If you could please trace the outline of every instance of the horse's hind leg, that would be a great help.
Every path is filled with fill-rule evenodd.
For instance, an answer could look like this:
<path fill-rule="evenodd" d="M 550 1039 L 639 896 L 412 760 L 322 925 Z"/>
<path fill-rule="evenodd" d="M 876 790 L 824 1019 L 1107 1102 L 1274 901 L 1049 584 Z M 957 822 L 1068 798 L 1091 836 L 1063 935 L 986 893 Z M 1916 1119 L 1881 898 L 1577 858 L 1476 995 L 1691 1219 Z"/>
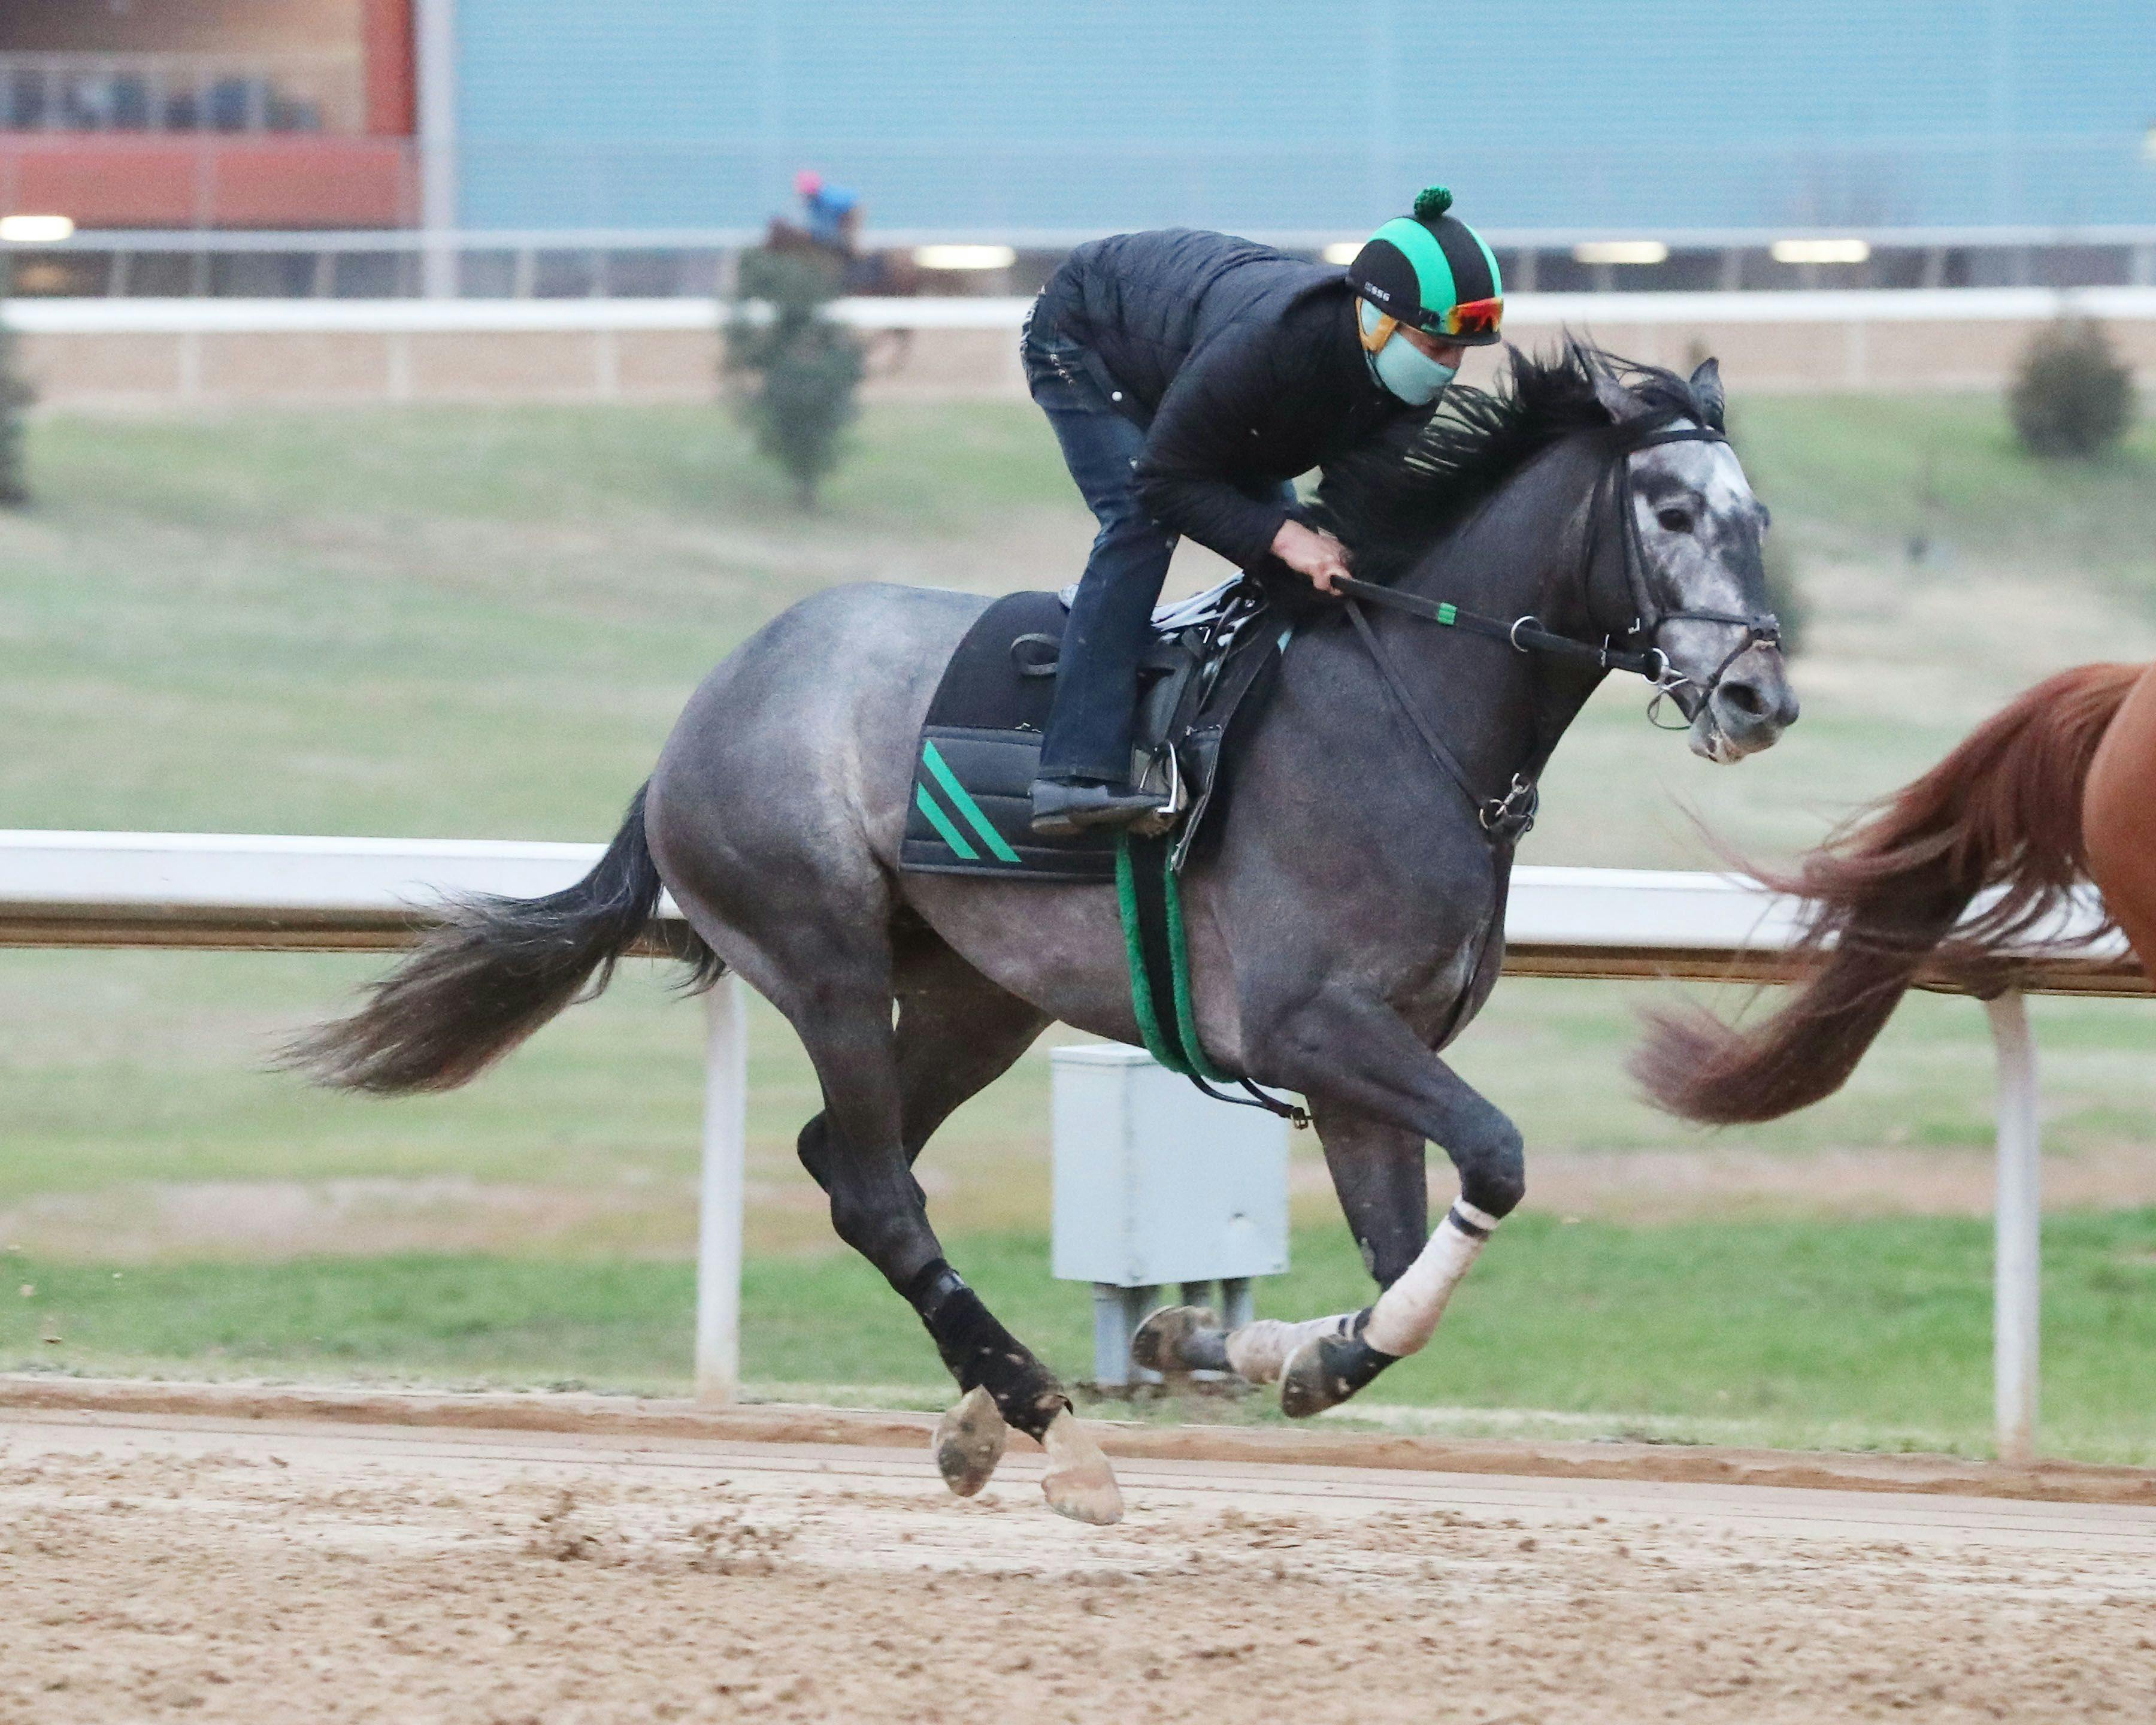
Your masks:
<path fill-rule="evenodd" d="M 910 1164 L 952 1111 L 1010 1068 L 1050 1023 L 1050 1017 L 975 971 L 938 938 L 923 930 L 901 937 L 894 958 L 895 990 L 899 1004 L 894 1049 L 901 1087 L 901 1130 L 906 1158 Z"/>
<path fill-rule="evenodd" d="M 942 941 L 922 928 L 902 936 L 896 964 L 900 1003 L 896 1045 L 901 1084 L 903 1142 L 910 1164 L 952 1111 L 1005 1071 L 1029 1047 L 1049 1021 L 1047 1016 L 998 986 L 965 963 Z M 933 1445 L 940 1472 L 954 1494 L 969 1497 L 984 1487 L 1004 1454 L 1008 1425 L 987 1388 L 970 1387 L 939 1423 Z"/>
<path fill-rule="evenodd" d="M 1052 1507 L 1078 1519 L 1113 1521 L 1121 1509 L 1104 1457 L 1078 1427 L 1061 1385 L 993 1316 L 946 1261 L 909 1162 L 929 1129 L 968 1090 L 916 1079 L 910 1096 L 892 1007 L 900 999 L 922 1026 L 936 1019 L 916 961 L 936 944 L 893 903 L 889 875 L 858 836 L 858 813 L 846 803 L 846 763 L 859 753 L 855 716 L 834 717 L 826 704 L 788 705 L 794 667 L 747 660 L 702 690 L 670 742 L 647 797 L 647 829 L 654 856 L 672 896 L 711 949 L 788 1019 L 814 1065 L 826 1106 L 800 1134 L 799 1155 L 828 1195 L 834 1228 L 911 1303 L 963 1391 L 983 1390 L 998 1417 L 1041 1440 L 1051 1454 L 1045 1486 Z M 1015 1024 L 973 1087 L 1009 1063 L 1040 1027 L 1034 1022 L 1021 1038 Z M 752 775 L 726 765 L 737 751 L 757 764 Z M 784 798 L 750 793 L 773 783 L 795 788 Z"/>
<path fill-rule="evenodd" d="M 1051 1507 L 1079 1520 L 1105 1523 L 1120 1518 L 1121 1501 L 1104 1456 L 1079 1428 L 1061 1384 L 994 1317 L 948 1263 L 926 1215 L 925 1195 L 911 1172 L 911 1158 L 949 1109 L 1009 1065 L 1040 1030 L 1042 1020 L 1032 1009 L 1000 993 L 954 998 L 945 989 L 916 990 L 913 978 L 899 978 L 904 1004 L 898 1028 L 891 1025 L 892 973 L 887 953 L 879 968 L 834 982 L 829 969 L 802 1012 L 788 1012 L 816 1067 L 827 1106 L 801 1132 L 798 1153 L 829 1196 L 835 1230 L 879 1269 L 916 1310 L 963 1390 L 968 1430 L 947 1434 L 938 1457 L 954 1487 L 978 1489 L 993 1467 L 1001 1424 L 1013 1425 L 1044 1444 L 1051 1463 L 1043 1485 Z"/>

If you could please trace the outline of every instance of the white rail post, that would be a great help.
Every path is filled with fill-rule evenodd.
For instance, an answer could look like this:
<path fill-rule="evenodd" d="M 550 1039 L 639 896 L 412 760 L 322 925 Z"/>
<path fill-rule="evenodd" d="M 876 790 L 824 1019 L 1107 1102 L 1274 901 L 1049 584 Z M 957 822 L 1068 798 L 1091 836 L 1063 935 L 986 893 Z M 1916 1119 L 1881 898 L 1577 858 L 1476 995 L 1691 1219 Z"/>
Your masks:
<path fill-rule="evenodd" d="M 1998 1452 L 2002 1460 L 2025 1462 L 2035 1455 L 2038 1406 L 2041 1275 L 2041 1152 L 2035 1055 L 2023 994 L 2013 990 L 1986 1003 L 1997 1056 L 1997 1124 L 1994 1291 L 1994 1401 Z"/>
<path fill-rule="evenodd" d="M 739 1323 L 742 1251 L 747 1082 L 746 1010 L 738 978 L 727 974 L 706 995 L 707 1034 L 697 1281 L 695 1374 L 696 1399 L 705 1404 L 724 1405 L 736 1400 L 739 1386 Z"/>
<path fill-rule="evenodd" d="M 417 78 L 417 136 L 419 225 L 426 236 L 421 254 L 421 292 L 428 299 L 453 299 L 459 294 L 459 254 L 442 235 L 459 227 L 458 94 L 455 65 L 457 42 L 456 0 L 418 0 L 413 39 Z"/>

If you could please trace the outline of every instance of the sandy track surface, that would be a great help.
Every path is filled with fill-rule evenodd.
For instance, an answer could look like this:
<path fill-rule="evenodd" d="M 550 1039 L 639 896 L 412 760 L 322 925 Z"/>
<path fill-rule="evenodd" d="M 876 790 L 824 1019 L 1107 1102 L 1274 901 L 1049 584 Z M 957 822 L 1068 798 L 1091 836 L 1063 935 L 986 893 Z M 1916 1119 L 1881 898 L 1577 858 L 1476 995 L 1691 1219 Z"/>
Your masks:
<path fill-rule="evenodd" d="M 52 1725 L 151 1718 L 403 1721 L 853 1720 L 1534 1721 L 2142 1720 L 2156 1714 L 2156 1509 L 1928 1496 L 1152 1461 L 1120 1465 L 1131 1514 L 1108 1531 L 1062 1522 L 1040 1505 L 1037 1458 L 1014 1455 L 981 1500 L 949 1499 L 917 1450 L 13 1409 L 0 1415 L 0 1720 Z"/>

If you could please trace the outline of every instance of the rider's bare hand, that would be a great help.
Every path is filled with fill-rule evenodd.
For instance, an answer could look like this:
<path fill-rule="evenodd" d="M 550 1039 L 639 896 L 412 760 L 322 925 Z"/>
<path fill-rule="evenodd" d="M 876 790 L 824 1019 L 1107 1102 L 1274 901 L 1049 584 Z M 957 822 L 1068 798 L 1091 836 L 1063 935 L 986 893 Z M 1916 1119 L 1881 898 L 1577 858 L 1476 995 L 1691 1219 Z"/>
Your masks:
<path fill-rule="evenodd" d="M 1292 569 L 1309 578 L 1320 592 L 1334 593 L 1333 583 L 1338 578 L 1353 576 L 1347 550 L 1342 542 L 1331 534 L 1291 520 L 1284 522 L 1276 533 L 1270 547 L 1274 555 Z"/>

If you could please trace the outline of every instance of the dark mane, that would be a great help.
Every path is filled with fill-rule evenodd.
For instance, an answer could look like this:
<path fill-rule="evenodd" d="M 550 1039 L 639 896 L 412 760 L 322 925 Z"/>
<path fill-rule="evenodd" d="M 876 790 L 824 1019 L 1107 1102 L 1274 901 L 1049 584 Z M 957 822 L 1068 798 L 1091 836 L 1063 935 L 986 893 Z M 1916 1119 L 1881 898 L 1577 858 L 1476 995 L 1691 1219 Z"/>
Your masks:
<path fill-rule="evenodd" d="M 1314 515 L 1349 547 L 1358 577 L 1380 582 L 1394 580 L 1512 478 L 1532 459 L 1566 436 L 1613 424 L 1594 390 L 1597 375 L 1619 378 L 1656 418 L 1684 417 L 1722 429 L 1719 403 L 1705 401 L 1676 372 L 1632 362 L 1569 336 L 1554 354 L 1539 357 L 1516 348 L 1496 389 L 1488 391 L 1456 384 L 1446 390 L 1440 408 L 1403 459 L 1395 449 L 1360 451 L 1327 467 Z"/>

